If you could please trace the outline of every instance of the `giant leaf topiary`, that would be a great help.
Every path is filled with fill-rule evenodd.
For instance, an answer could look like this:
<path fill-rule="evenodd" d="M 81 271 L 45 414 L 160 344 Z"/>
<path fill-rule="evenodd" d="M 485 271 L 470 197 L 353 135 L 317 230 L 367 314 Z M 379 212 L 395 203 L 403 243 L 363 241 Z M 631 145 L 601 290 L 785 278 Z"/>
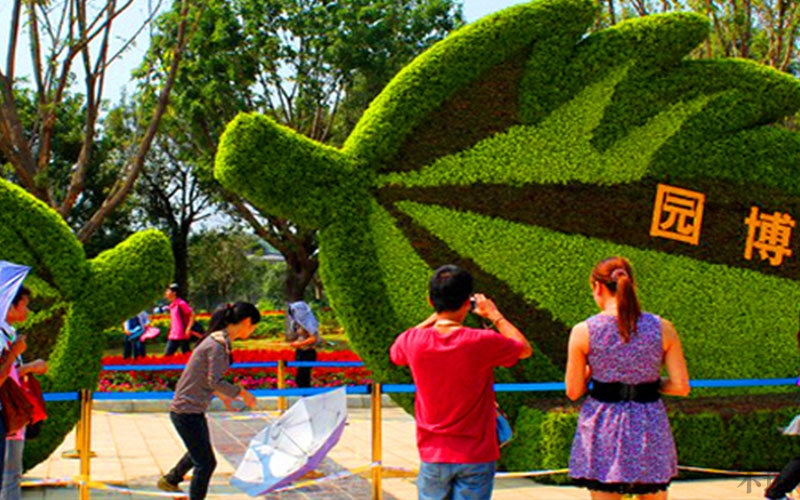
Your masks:
<path fill-rule="evenodd" d="M 327 290 L 356 350 L 381 381 L 405 381 L 409 374 L 391 366 L 386 352 L 397 334 L 427 316 L 426 285 L 432 269 L 450 261 L 473 271 L 481 290 L 489 294 L 535 345 L 536 355 L 501 375 L 504 380 L 530 381 L 562 379 L 569 327 L 595 312 L 587 279 L 594 262 L 617 253 L 633 260 L 645 308 L 672 319 L 681 335 L 693 378 L 733 378 L 783 377 L 795 374 L 797 313 L 800 296 L 798 256 L 778 253 L 798 251 L 797 234 L 775 251 L 760 245 L 746 258 L 747 220 L 753 207 L 792 230 L 784 216 L 800 217 L 799 135 L 772 125 L 800 108 L 800 86 L 793 77 L 744 60 L 692 60 L 686 56 L 709 36 L 707 22 L 699 15 L 680 13 L 638 19 L 586 36 L 597 14 L 591 0 L 540 0 L 506 10 L 464 27 L 420 56 L 400 73 L 372 103 L 341 150 L 314 143 L 260 115 L 245 113 L 228 125 L 217 154 L 215 175 L 222 183 L 264 209 L 320 230 L 322 271 Z M 704 212 L 701 226 L 696 204 L 691 209 L 700 231 L 697 241 L 683 240 L 686 218 L 672 237 L 658 232 L 682 215 L 680 199 L 653 225 L 658 186 L 703 194 Z"/>
<path fill-rule="evenodd" d="M 32 269 L 25 283 L 34 293 L 31 309 L 35 312 L 20 331 L 28 335 L 28 351 L 25 358 L 43 357 L 49 361 L 49 371 L 43 381 L 44 390 L 51 392 L 67 392 L 96 388 L 105 341 L 104 329 L 133 315 L 149 305 L 162 293 L 172 276 L 173 262 L 171 248 L 166 237 L 157 231 L 145 231 L 136 234 L 114 248 L 88 261 L 82 246 L 59 215 L 19 187 L 0 179 L 0 259 L 29 265 Z M 77 422 L 80 410 L 76 402 L 50 402 L 48 406 L 48 416 L 41 435 L 25 445 L 25 466 L 29 468 L 47 458 Z"/>

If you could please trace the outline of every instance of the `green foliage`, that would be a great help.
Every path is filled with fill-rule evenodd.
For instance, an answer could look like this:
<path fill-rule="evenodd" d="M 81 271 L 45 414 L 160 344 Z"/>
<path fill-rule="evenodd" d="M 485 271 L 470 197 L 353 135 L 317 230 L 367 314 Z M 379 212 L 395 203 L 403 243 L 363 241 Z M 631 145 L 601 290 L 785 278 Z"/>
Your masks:
<path fill-rule="evenodd" d="M 360 191 L 359 184 L 364 184 L 361 175 L 346 165 L 339 151 L 334 148 L 321 145 L 262 115 L 254 114 L 241 114 L 228 126 L 227 133 L 221 138 L 217 159 L 215 177 L 228 188 L 251 199 L 265 200 L 264 208 L 270 213 L 283 217 L 290 212 L 297 223 L 313 227 L 320 227 L 343 215 L 342 211 L 347 207 L 349 198 Z M 296 165 L 289 176 L 285 171 L 250 169 L 250 175 L 241 176 L 242 172 L 234 169 L 243 162 L 253 162 L 253 158 L 269 159 L 284 164 Z M 326 202 L 332 192 L 341 198 L 331 203 Z"/>
<path fill-rule="evenodd" d="M 571 235 L 534 226 L 492 220 L 484 216 L 427 205 L 406 202 L 399 207 L 420 225 L 435 234 L 460 255 L 470 258 L 483 269 L 501 279 L 516 293 L 554 313 L 554 318 L 566 325 L 578 323 L 594 309 L 590 294 L 586 293 L 586 269 L 562 265 L 563 261 L 596 262 L 608 255 L 620 254 L 628 256 L 635 264 L 642 302 L 648 310 L 673 319 L 687 354 L 690 372 L 694 378 L 744 378 L 781 377 L 793 371 L 796 361 L 790 356 L 775 357 L 767 366 L 763 361 L 763 352 L 790 353 L 796 348 L 793 335 L 761 335 L 758 349 L 742 349 L 752 338 L 754 332 L 792 332 L 795 328 L 796 303 L 800 303 L 800 290 L 794 282 L 748 270 L 716 265 L 659 252 Z M 563 349 L 564 337 L 547 339 L 558 332 L 544 332 L 536 336 L 544 342 L 537 350 Z M 712 272 L 717 278 L 700 293 L 695 285 Z M 529 255 L 533 265 L 522 267 L 513 265 L 520 255 Z M 543 362 L 542 357 L 534 356 L 525 363 Z M 698 308 L 715 314 L 695 314 Z M 553 379 L 561 378 L 558 373 L 549 372 Z M 760 314 L 765 308 L 773 313 L 768 315 Z M 776 303 L 775 296 L 783 299 Z M 528 380 L 544 380 L 537 377 Z"/>
<path fill-rule="evenodd" d="M 60 291 L 59 296 L 67 300 L 75 299 L 78 292 L 88 277 L 88 269 L 84 266 L 75 267 L 74 262 L 86 260 L 83 249 L 61 217 L 56 213 L 18 187 L 5 181 L 0 181 L 0 206 L 5 207 L 0 213 L 3 248 L 2 253 L 5 259 L 22 263 L 30 262 L 37 263 L 46 274 L 40 278 L 54 290 Z M 45 226 L 48 230 L 42 231 Z"/>
<path fill-rule="evenodd" d="M 262 287 L 258 306 L 260 310 L 284 309 L 286 301 L 286 274 L 289 270 L 285 262 L 269 262 L 264 267 L 262 271 Z M 310 289 L 306 294 L 306 302 L 312 299 Z"/>
<path fill-rule="evenodd" d="M 324 143 L 341 143 L 369 103 L 403 65 L 463 22 L 459 3 L 452 0 L 242 0 L 212 0 L 192 8 L 190 17 L 196 20 L 171 97 L 174 112 L 164 123 L 177 145 L 170 152 L 192 168 L 195 176 L 212 181 L 209 167 L 219 145 L 217 141 L 227 123 L 240 112 L 259 111 L 303 135 Z M 300 214 L 287 220 L 278 210 L 258 205 L 248 206 L 236 195 L 211 182 L 205 185 L 229 205 L 227 212 L 251 225 L 259 235 L 282 253 L 289 264 L 283 301 L 301 299 L 318 268 L 316 227 L 305 227 L 306 221 L 326 214 Z M 175 11 L 163 17 L 144 69 L 158 72 L 171 58 L 177 20 Z M 299 174 L 279 194 L 287 199 L 304 198 L 303 190 L 310 180 Z M 293 153 L 291 148 L 281 151 L 290 156 L 304 154 L 308 148 Z M 330 162 L 322 152 L 315 160 Z M 246 183 L 235 189 L 245 189 Z"/>
<path fill-rule="evenodd" d="M 594 17 L 594 6 L 582 0 L 567 0 L 558 2 L 544 1 L 513 7 L 460 29 L 451 37 L 437 44 L 402 70 L 373 102 L 343 146 L 343 151 L 354 158 L 358 164 L 375 169 L 394 158 L 406 138 L 426 119 L 433 110 L 470 82 L 477 80 L 494 67 L 522 51 L 528 52 L 531 46 L 540 40 L 558 36 L 568 40 L 577 40 Z"/>
<path fill-rule="evenodd" d="M 352 210 L 351 215 L 343 219 L 349 223 L 332 225 L 320 232 L 320 240 L 329 250 L 321 256 L 321 273 L 331 304 L 342 324 L 354 349 L 365 362 L 368 369 L 373 372 L 377 380 L 393 380 L 406 381 L 410 380 L 407 372 L 391 365 L 388 359 L 388 349 L 396 333 L 400 330 L 402 324 L 398 320 L 395 311 L 390 308 L 386 290 L 381 284 L 384 277 L 375 258 L 375 242 L 362 225 L 357 223 L 368 217 L 367 206 L 359 210 Z M 363 280 L 352 280 L 347 277 L 360 275 Z"/>
<path fill-rule="evenodd" d="M 145 297 L 151 300 L 162 295 L 170 276 L 173 264 L 171 252 L 165 250 L 167 242 L 163 234 L 153 229 L 135 234 L 116 247 L 102 253 L 90 262 L 90 277 L 86 288 L 84 299 L 93 314 L 93 321 L 99 325 L 110 325 L 135 314 L 152 303 L 142 301 L 139 297 Z"/>
<path fill-rule="evenodd" d="M 568 45 L 562 40 L 552 41 L 548 51 L 544 50 L 534 54 L 528 62 L 525 75 L 522 81 L 522 107 L 523 122 L 530 124 L 537 123 L 582 91 L 584 86 L 593 84 L 618 68 L 633 65 L 634 72 L 662 70 L 655 74 L 672 73 L 678 66 L 687 63 L 681 61 L 685 55 L 704 40 L 708 32 L 707 22 L 697 15 L 680 13 L 670 15 L 652 16 L 629 23 L 624 23 L 589 36 L 577 44 Z M 618 94 L 615 99 L 626 98 Z"/>
<path fill-rule="evenodd" d="M 800 291 L 796 258 L 778 267 L 742 257 L 750 205 L 800 215 L 796 159 L 800 153 L 800 136 L 770 125 L 800 108 L 800 85 L 790 76 L 740 60 L 692 61 L 685 56 L 709 34 L 705 20 L 693 14 L 654 16 L 584 36 L 595 16 L 594 3 L 580 0 L 543 0 L 509 9 L 458 31 L 407 66 L 372 104 L 340 151 L 312 143 L 264 118 L 244 114 L 228 125 L 215 166 L 217 179 L 258 206 L 320 228 L 322 274 L 329 295 L 356 349 L 380 381 L 407 381 L 409 374 L 390 365 L 386 352 L 396 334 L 426 317 L 425 284 L 431 270 L 448 261 L 462 265 L 475 275 L 478 289 L 495 298 L 503 311 L 536 344 L 536 356 L 500 376 L 522 381 L 561 379 L 569 328 L 596 311 L 586 281 L 593 264 L 611 254 L 623 254 L 633 261 L 644 307 L 673 321 L 680 332 L 692 376 L 702 378 L 787 376 L 794 373 L 794 331 Z M 700 191 L 708 195 L 701 243 L 697 246 L 649 236 L 656 187 L 661 183 Z M 549 465 L 562 460 L 566 439 L 557 422 L 543 434 L 552 435 Z M 764 352 L 776 353 L 768 366 L 758 356 Z"/>
<path fill-rule="evenodd" d="M 255 331 L 250 338 L 257 339 L 283 338 L 285 331 L 285 320 L 284 316 L 262 316 L 261 320 L 257 326 Z"/>
<path fill-rule="evenodd" d="M 680 463 L 701 467 L 713 467 L 727 470 L 734 467 L 735 455 L 721 452 L 718 445 L 731 438 L 725 422 L 720 414 L 713 412 L 706 412 L 691 414 L 673 412 L 670 416 L 670 422 L 678 451 Z M 767 429 L 759 429 L 761 438 L 760 443 L 764 442 L 763 438 Z"/>
<path fill-rule="evenodd" d="M 527 407 L 521 407 L 513 427 L 514 431 L 513 440 L 502 452 L 502 466 L 510 470 L 544 470 L 544 464 L 545 456 L 535 444 L 542 444 L 546 438 L 543 434 L 543 425 L 549 413 Z"/>
<path fill-rule="evenodd" d="M 786 462 L 800 453 L 800 440 L 793 436 L 784 436 L 778 431 L 797 414 L 800 408 L 789 407 L 780 409 L 740 409 L 734 412 L 725 410 L 692 412 L 669 411 L 670 421 L 677 448 L 680 465 L 714 469 L 755 471 L 780 470 Z M 544 410 L 537 408 L 523 408 L 514 424 L 515 438 L 503 452 L 502 465 L 509 470 L 549 470 L 567 468 L 569 463 L 569 452 L 576 427 L 578 414 L 575 408 Z M 552 480 L 557 483 L 569 482 L 567 476 L 555 476 Z"/>
<path fill-rule="evenodd" d="M 613 184 L 640 180 L 644 175 L 653 155 L 683 124 L 687 119 L 705 106 L 707 99 L 699 98 L 687 103 L 679 103 L 655 117 L 639 129 L 619 141 L 602 154 L 598 153 L 589 141 L 592 132 L 602 120 L 604 110 L 610 102 L 617 84 L 626 74 L 628 68 L 622 67 L 598 84 L 588 86 L 572 101 L 551 115 L 536 127 L 517 126 L 482 142 L 471 149 L 458 154 L 443 157 L 423 169 L 408 173 L 392 173 L 381 178 L 382 183 L 407 187 L 469 185 L 479 183 L 515 186 L 537 183 L 546 184 L 573 181 L 597 184 Z"/>
<path fill-rule="evenodd" d="M 52 105 L 56 108 L 54 118 L 52 143 L 50 147 L 50 160 L 46 171 L 37 176 L 37 182 L 51 190 L 56 199 L 62 200 L 67 191 L 84 143 L 86 109 L 85 96 L 66 92 L 61 103 Z M 77 232 L 101 205 L 114 184 L 118 181 L 119 157 L 114 151 L 121 146 L 122 141 L 109 124 L 114 118 L 105 119 L 97 132 L 83 182 L 83 191 L 73 207 L 65 217 L 68 226 Z M 131 204 L 125 203 L 106 217 L 106 222 L 85 245 L 85 253 L 91 257 L 119 243 L 132 234 Z M 22 124 L 27 130 L 34 131 L 41 119 L 37 94 L 29 89 L 15 88 L 14 93 Z M 21 185 L 19 178 L 10 168 L 6 179 Z M 0 166 L 7 161 L 0 152 Z"/>
<path fill-rule="evenodd" d="M 43 384 L 46 390 L 58 392 L 94 388 L 97 382 L 104 343 L 103 329 L 136 313 L 162 293 L 172 275 L 172 260 L 168 242 L 160 233 L 150 231 L 136 234 L 116 247 L 102 253 L 92 260 L 87 260 L 82 247 L 60 216 L 22 189 L 0 179 L 0 239 L 3 243 L 0 258 L 31 266 L 31 276 L 25 281 L 33 291 L 32 307 L 37 311 L 21 330 L 29 334 L 28 360 L 39 356 L 48 360 L 49 369 Z M 42 435 L 26 447 L 26 468 L 43 460 L 58 446 L 77 420 L 77 405 L 73 403 L 58 403 L 49 408 L 48 422 Z"/>
<path fill-rule="evenodd" d="M 326 142 L 333 128 L 346 135 L 350 129 L 345 123 L 360 112 L 402 66 L 425 49 L 463 23 L 459 5 L 451 0 L 351 0 L 307 2 L 296 0 L 214 0 L 197 7 L 198 24 L 191 37 L 173 93 L 174 106 L 195 135 L 216 137 L 237 113 L 254 109 L 271 114 L 273 118 L 307 136 Z M 161 19 L 162 28 L 151 49 L 150 57 L 166 59 L 173 44 L 175 15 L 171 13 Z M 344 112 L 344 123 L 335 121 L 337 112 Z M 211 156 L 215 152 L 206 148 L 205 153 Z"/>
<path fill-rule="evenodd" d="M 211 230 L 196 234 L 191 238 L 189 249 L 190 264 L 189 269 L 190 273 L 189 278 L 193 307 L 211 311 L 221 303 L 241 300 L 255 302 L 261 295 L 263 283 L 263 275 L 268 263 L 260 259 L 262 251 L 255 237 L 242 232 L 223 230 Z"/>

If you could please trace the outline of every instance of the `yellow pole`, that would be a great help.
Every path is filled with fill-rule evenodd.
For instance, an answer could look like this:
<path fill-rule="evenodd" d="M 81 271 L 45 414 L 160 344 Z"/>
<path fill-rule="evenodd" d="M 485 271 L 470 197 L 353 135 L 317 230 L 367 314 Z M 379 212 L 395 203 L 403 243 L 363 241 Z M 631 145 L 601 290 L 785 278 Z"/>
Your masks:
<path fill-rule="evenodd" d="M 69 459 L 81 459 L 81 447 L 83 444 L 84 439 L 83 434 L 84 430 L 82 424 L 82 420 L 81 420 L 76 424 L 75 435 L 75 445 L 74 449 L 62 452 L 62 458 Z M 83 414 L 83 394 L 79 391 L 80 396 L 79 404 L 81 404 L 81 419 Z M 89 457 L 95 457 L 96 453 L 92 451 L 89 451 Z"/>
<path fill-rule="evenodd" d="M 90 490 L 89 486 L 90 478 L 90 470 L 91 428 L 92 392 L 86 388 L 80 391 L 81 397 L 81 419 L 79 423 L 79 428 L 81 428 L 81 441 L 79 445 L 80 465 L 80 474 L 81 482 L 79 486 L 79 500 L 90 500 Z"/>
<path fill-rule="evenodd" d="M 277 389 L 286 389 L 286 369 L 287 369 L 285 360 L 278 360 L 277 377 Z M 287 409 L 287 401 L 285 396 L 278 396 L 277 405 L 278 410 L 282 415 Z"/>
<path fill-rule="evenodd" d="M 372 442 L 372 480 L 372 500 L 382 500 L 382 414 L 381 399 L 382 391 L 380 382 L 372 385 L 371 402 Z"/>
<path fill-rule="evenodd" d="M 75 445 L 74 449 L 62 452 L 62 458 L 71 459 L 80 458 L 80 448 L 82 440 L 82 424 L 80 420 L 76 425 L 75 434 Z M 81 414 L 82 416 L 82 409 Z"/>

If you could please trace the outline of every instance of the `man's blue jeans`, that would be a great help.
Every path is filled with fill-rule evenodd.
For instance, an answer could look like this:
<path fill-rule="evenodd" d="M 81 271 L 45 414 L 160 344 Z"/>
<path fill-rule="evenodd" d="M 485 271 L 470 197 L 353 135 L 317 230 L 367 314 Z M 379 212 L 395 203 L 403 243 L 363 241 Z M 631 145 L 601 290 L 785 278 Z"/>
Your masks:
<path fill-rule="evenodd" d="M 468 464 L 448 463 L 435 463 L 421 462 L 418 478 L 418 500 L 490 500 L 492 494 L 496 462 L 489 462 Z"/>

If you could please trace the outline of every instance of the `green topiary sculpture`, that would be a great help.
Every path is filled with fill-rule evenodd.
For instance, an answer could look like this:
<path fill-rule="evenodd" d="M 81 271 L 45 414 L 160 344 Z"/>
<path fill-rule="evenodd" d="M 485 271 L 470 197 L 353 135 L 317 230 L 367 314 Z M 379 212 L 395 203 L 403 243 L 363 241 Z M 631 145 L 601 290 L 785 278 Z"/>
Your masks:
<path fill-rule="evenodd" d="M 158 231 L 145 231 L 134 235 L 113 249 L 102 253 L 92 260 L 87 260 L 82 246 L 59 215 L 19 187 L 0 179 L 0 259 L 31 266 L 32 270 L 25 283 L 34 293 L 32 309 L 36 312 L 20 331 L 28 334 L 28 358 L 43 357 L 49 361 L 49 371 L 42 384 L 47 392 L 67 392 L 96 388 L 105 342 L 104 329 L 133 315 L 152 303 L 166 289 L 173 272 L 173 258 L 168 239 Z M 79 407 L 76 402 L 50 402 L 48 406 L 48 415 L 41 436 L 25 445 L 25 465 L 27 469 L 46 459 L 78 421 Z"/>
<path fill-rule="evenodd" d="M 408 381 L 407 374 L 392 367 L 386 353 L 396 334 L 427 316 L 426 287 L 432 268 L 452 261 L 474 272 L 481 290 L 494 298 L 535 345 L 536 355 L 500 376 L 507 381 L 562 380 L 569 327 L 595 312 L 587 280 L 594 263 L 613 254 L 627 255 L 635 266 L 645 309 L 671 318 L 681 334 L 693 378 L 783 377 L 795 374 L 797 312 L 800 301 L 798 240 L 793 218 L 800 217 L 800 136 L 771 125 L 800 108 L 800 86 L 793 77 L 744 60 L 692 60 L 685 57 L 708 36 L 707 22 L 699 15 L 680 13 L 638 19 L 586 36 L 595 18 L 595 3 L 589 0 L 541 0 L 505 10 L 461 29 L 423 54 L 401 72 L 372 103 L 341 150 L 314 143 L 260 115 L 241 115 L 227 126 L 216 160 L 215 175 L 223 184 L 273 213 L 320 229 L 322 272 L 328 293 L 356 349 L 380 381 Z"/>

